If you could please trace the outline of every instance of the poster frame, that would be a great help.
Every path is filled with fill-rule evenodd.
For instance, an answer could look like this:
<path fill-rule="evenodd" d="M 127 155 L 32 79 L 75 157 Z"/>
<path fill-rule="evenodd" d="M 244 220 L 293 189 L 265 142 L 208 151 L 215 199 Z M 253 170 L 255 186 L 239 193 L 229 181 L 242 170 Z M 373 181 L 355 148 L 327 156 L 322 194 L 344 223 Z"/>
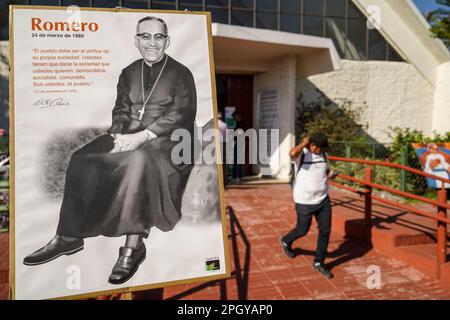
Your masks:
<path fill-rule="evenodd" d="M 121 12 L 148 13 L 205 15 L 206 21 L 209 53 L 212 101 L 216 148 L 216 156 L 219 190 L 221 218 L 225 264 L 225 273 L 220 275 L 201 277 L 144 285 L 124 287 L 118 289 L 97 291 L 83 294 L 52 298 L 48 300 L 62 300 L 94 298 L 102 295 L 125 294 L 130 298 L 130 294 L 133 292 L 184 284 L 189 284 L 207 281 L 214 281 L 227 279 L 231 277 L 230 264 L 230 258 L 228 242 L 228 225 L 226 215 L 224 193 L 223 173 L 221 167 L 221 154 L 220 139 L 218 127 L 218 116 L 213 47 L 212 32 L 212 21 L 210 12 L 194 11 L 158 10 L 147 9 L 107 8 L 79 7 L 80 11 L 95 11 L 116 13 Z M 15 119 L 14 96 L 14 36 L 13 23 L 14 11 L 23 9 L 30 10 L 51 10 L 66 11 L 70 6 L 49 6 L 27 5 L 9 5 L 9 42 L 10 48 L 9 52 L 10 56 L 9 89 L 9 114 L 10 136 L 9 142 L 10 152 L 10 223 L 9 246 L 9 298 L 13 300 L 16 298 L 15 273 L 15 142 Z"/>

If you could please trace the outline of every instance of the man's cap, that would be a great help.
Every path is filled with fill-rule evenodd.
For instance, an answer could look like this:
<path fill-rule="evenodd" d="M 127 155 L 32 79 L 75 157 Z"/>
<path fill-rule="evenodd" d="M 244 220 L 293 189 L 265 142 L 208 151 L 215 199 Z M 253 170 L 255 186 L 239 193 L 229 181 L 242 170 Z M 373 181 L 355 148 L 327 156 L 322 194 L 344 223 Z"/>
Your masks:
<path fill-rule="evenodd" d="M 331 150 L 330 146 L 329 146 L 327 137 L 325 134 L 318 132 L 316 132 L 311 135 L 309 139 L 310 143 L 313 143 L 320 148 L 322 152 L 330 152 Z"/>

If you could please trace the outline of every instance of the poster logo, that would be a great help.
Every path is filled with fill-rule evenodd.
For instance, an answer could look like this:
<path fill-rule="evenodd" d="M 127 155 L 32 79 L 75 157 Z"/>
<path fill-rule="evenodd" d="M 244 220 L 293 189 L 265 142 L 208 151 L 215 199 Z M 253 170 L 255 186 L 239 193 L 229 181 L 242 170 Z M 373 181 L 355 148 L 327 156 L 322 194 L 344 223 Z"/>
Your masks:
<path fill-rule="evenodd" d="M 207 259 L 205 262 L 205 267 L 206 271 L 212 271 L 219 270 L 220 268 L 220 260 L 216 258 L 212 258 L 214 259 Z"/>

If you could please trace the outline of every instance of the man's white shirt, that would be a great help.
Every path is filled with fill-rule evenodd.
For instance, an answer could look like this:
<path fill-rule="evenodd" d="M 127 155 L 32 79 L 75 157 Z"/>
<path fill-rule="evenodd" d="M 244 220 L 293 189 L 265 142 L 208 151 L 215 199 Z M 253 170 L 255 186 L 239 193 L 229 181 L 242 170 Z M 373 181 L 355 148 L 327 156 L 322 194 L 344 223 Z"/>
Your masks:
<path fill-rule="evenodd" d="M 299 170 L 299 166 L 301 155 L 295 160 L 295 164 L 296 176 L 293 191 L 293 195 L 295 203 L 312 205 L 321 203 L 328 195 L 328 180 L 327 173 L 329 166 L 323 154 L 318 155 L 311 152 L 306 148 L 303 149 L 304 156 L 303 163 Z"/>

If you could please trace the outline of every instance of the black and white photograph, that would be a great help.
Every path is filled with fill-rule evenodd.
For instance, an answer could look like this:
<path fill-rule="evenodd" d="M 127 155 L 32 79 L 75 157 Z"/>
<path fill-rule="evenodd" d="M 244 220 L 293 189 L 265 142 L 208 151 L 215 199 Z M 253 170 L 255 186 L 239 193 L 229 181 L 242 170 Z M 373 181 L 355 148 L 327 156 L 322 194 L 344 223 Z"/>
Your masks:
<path fill-rule="evenodd" d="M 30 8 L 16 8 L 12 11 L 13 57 L 13 71 L 14 174 L 15 180 L 13 214 L 14 232 L 10 233 L 14 250 L 11 256 L 14 275 L 13 295 L 18 299 L 42 299 L 81 296 L 124 288 L 124 292 L 146 287 L 155 288 L 186 281 L 226 278 L 229 274 L 225 237 L 222 179 L 217 164 L 204 164 L 202 154 L 207 144 L 215 140 L 201 138 L 203 132 L 217 127 L 217 115 L 213 92 L 213 65 L 211 57 L 210 17 L 206 14 L 185 14 L 153 11 L 119 10 L 109 11 Z"/>

